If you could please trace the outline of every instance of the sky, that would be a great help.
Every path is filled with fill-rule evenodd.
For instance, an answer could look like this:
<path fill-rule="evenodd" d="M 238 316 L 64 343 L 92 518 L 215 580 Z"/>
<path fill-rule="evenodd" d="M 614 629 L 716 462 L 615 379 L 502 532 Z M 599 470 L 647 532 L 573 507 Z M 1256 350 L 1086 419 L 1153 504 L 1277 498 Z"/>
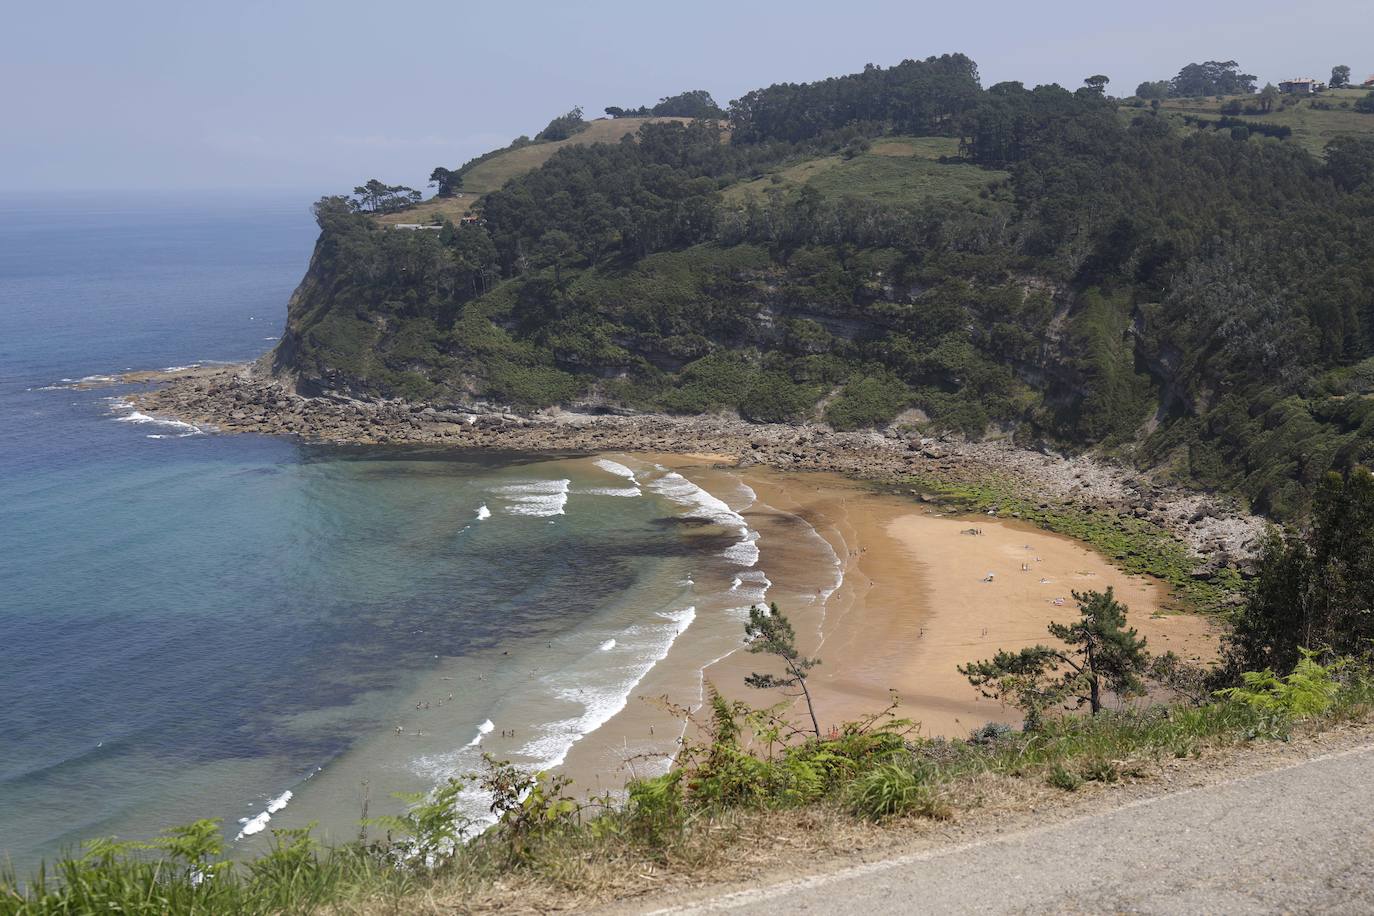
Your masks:
<path fill-rule="evenodd" d="M 370 177 L 422 188 L 435 165 L 454 167 L 521 134 L 534 135 L 553 116 L 580 104 L 591 118 L 608 105 L 638 106 L 687 89 L 707 88 L 722 105 L 751 89 L 777 82 L 807 81 L 946 52 L 964 52 L 978 62 L 984 86 L 1008 79 L 1077 87 L 1088 74 L 1107 74 L 1112 94 L 1128 95 L 1141 80 L 1169 78 L 1188 61 L 1235 59 L 1263 83 L 1301 74 L 1326 79 L 1333 64 L 1349 64 L 1358 80 L 1374 72 L 1374 0 L 1348 0 L 1327 12 L 1309 12 L 1290 0 L 1121 3 L 1038 0 L 812 2 L 567 0 L 563 2 L 432 0 L 3 0 L 4 51 L 0 56 L 0 190 L 297 189 L 314 193 L 346 191 Z"/>

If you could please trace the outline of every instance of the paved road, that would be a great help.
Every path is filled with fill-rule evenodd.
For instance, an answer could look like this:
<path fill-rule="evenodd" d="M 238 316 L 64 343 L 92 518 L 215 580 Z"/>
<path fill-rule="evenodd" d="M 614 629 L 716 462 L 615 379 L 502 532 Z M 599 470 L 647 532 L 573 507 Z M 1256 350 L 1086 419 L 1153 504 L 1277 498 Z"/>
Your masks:
<path fill-rule="evenodd" d="M 1374 746 L 1366 746 L 1223 783 L 1138 801 L 1119 809 L 1037 829 L 719 897 L 702 903 L 660 911 L 675 914 L 733 912 L 752 914 L 834 913 L 871 915 L 904 913 L 1117 913 L 1184 914 L 1305 913 L 1374 914 Z"/>

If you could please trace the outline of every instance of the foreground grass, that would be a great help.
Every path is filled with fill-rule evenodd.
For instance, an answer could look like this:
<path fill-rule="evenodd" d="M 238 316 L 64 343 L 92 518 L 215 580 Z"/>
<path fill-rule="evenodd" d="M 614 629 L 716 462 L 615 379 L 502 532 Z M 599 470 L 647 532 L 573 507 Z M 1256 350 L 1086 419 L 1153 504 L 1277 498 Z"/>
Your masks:
<path fill-rule="evenodd" d="M 1286 740 L 1295 730 L 1318 731 L 1349 721 L 1368 721 L 1374 708 L 1374 682 L 1367 669 L 1345 664 L 1299 680 L 1256 677 L 1222 701 L 1054 719 L 1032 733 L 989 725 L 964 741 L 920 739 L 913 726 L 887 711 L 824 741 L 793 734 L 774 716 L 715 698 L 697 727 L 703 741 L 685 748 L 673 770 L 660 777 L 630 783 L 622 800 L 576 801 L 558 778 L 531 777 L 494 761 L 479 782 L 492 794 L 499 825 L 466 844 L 456 844 L 452 799 L 462 784 L 444 786 L 405 817 L 384 822 L 390 833 L 372 842 L 322 849 L 303 831 L 279 831 L 271 853 L 242 865 L 223 861 L 217 824 L 207 821 L 176 829 L 151 845 L 97 841 L 21 887 L 12 874 L 0 880 L 0 914 L 161 913 L 449 912 L 504 908 L 542 909 L 581 906 L 692 882 L 750 865 L 775 868 L 791 856 L 787 845 L 877 833 L 886 824 L 942 821 L 1070 793 L 1089 783 L 1111 783 L 1147 776 L 1174 761 L 1248 743 Z"/>

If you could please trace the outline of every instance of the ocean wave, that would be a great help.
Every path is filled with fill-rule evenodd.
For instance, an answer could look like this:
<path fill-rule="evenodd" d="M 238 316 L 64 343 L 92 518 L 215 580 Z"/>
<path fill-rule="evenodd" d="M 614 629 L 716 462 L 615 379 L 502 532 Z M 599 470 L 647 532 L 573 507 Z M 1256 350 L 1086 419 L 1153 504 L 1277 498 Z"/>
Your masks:
<path fill-rule="evenodd" d="M 623 464 L 609 459 L 599 458 L 593 462 L 596 466 L 609 473 L 632 480 L 636 479 L 635 472 L 631 469 Z"/>
<path fill-rule="evenodd" d="M 624 497 L 637 497 L 642 495 L 642 491 L 637 487 L 616 488 L 606 487 L 597 487 L 576 491 L 581 494 L 601 496 Z"/>
<path fill-rule="evenodd" d="M 504 509 L 508 514 L 536 517 L 546 517 L 564 514 L 571 482 L 568 478 L 555 480 L 533 480 L 511 484 L 497 488 L 494 493 L 507 504 Z"/>
<path fill-rule="evenodd" d="M 752 567 L 756 565 L 760 555 L 757 543 L 759 536 L 758 532 L 749 529 L 743 539 L 725 550 L 723 556 L 739 565 L 746 567 Z"/>
<path fill-rule="evenodd" d="M 137 424 L 152 424 L 185 431 L 185 435 L 200 435 L 204 432 L 196 425 L 173 419 L 154 417 L 133 409 L 131 413 L 116 419 L 116 422 L 125 422 Z"/>
<path fill-rule="evenodd" d="M 723 555 L 730 561 L 749 568 L 758 562 L 759 554 L 757 545 L 758 533 L 750 529 L 743 516 L 722 500 L 690 481 L 677 472 L 669 472 L 647 484 L 650 489 L 662 496 L 688 509 L 683 516 L 703 519 L 727 528 L 734 528 L 739 532 L 741 540 L 726 550 Z"/>
<path fill-rule="evenodd" d="M 532 736 L 512 752 L 522 769 L 534 772 L 560 767 L 575 744 L 598 729 L 626 706 L 638 685 L 653 668 L 666 657 L 679 636 L 691 626 L 697 614 L 694 605 L 680 609 L 657 613 L 650 621 L 629 627 L 557 672 L 540 678 L 533 686 L 536 702 L 543 700 L 550 706 L 572 704 L 582 710 L 577 714 L 532 726 Z M 444 753 L 419 757 L 410 766 L 417 775 L 438 782 L 481 769 L 480 742 L 476 739 L 465 746 Z M 495 822 L 489 811 L 491 796 L 473 786 L 462 790 L 458 799 L 461 812 L 472 824 L 465 834 L 473 835 Z M 481 735 L 491 730 L 490 719 L 482 726 Z"/>
<path fill-rule="evenodd" d="M 761 605 L 765 602 L 767 593 L 773 583 L 762 570 L 743 570 L 735 576 L 729 591 L 733 599 L 740 599 L 747 601 L 750 605 L 757 604 Z"/>
<path fill-rule="evenodd" d="M 284 809 L 293 797 L 293 791 L 287 790 L 275 798 L 270 800 L 263 811 L 252 817 L 241 818 L 239 822 L 242 826 L 235 839 L 236 841 L 261 832 L 266 828 L 273 815 Z"/>
<path fill-rule="evenodd" d="M 475 514 L 478 520 L 484 520 L 491 517 L 491 513 L 488 507 L 484 504 L 477 509 Z"/>
<path fill-rule="evenodd" d="M 519 749 L 518 753 L 538 760 L 536 769 L 550 769 L 561 765 L 575 743 L 597 730 L 626 706 L 635 688 L 656 664 L 665 658 L 680 635 L 690 627 L 696 616 L 695 606 L 658 615 L 665 623 L 634 627 L 635 635 L 643 637 L 633 642 L 634 656 L 625 664 L 617 668 L 595 667 L 587 671 L 583 683 L 574 682 L 556 686 L 555 692 L 558 699 L 579 704 L 584 708 L 582 714 L 536 727 L 537 736 Z M 619 671 L 622 677 L 612 682 L 601 680 L 606 674 Z"/>
<path fill-rule="evenodd" d="M 474 747 L 480 745 L 483 737 L 493 731 L 495 727 L 493 722 L 487 718 L 478 728 L 476 736 L 468 743 L 467 747 Z"/>

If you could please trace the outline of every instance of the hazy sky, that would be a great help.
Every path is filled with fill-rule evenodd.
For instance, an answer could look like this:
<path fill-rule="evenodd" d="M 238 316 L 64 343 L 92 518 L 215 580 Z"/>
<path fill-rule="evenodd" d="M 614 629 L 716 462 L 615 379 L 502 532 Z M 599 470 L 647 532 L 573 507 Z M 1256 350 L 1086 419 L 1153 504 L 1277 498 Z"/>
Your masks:
<path fill-rule="evenodd" d="M 1358 79 L 1374 71 L 1374 0 L 1349 0 L 1324 10 L 1286 0 L 1113 2 L 862 0 L 855 2 L 717 0 L 552 2 L 427 0 L 217 0 L 5 0 L 0 68 L 0 189 L 289 187 L 312 191 L 347 190 L 369 176 L 422 187 L 433 165 L 451 166 L 542 127 L 550 117 L 580 103 L 591 118 L 608 105 L 636 106 L 685 89 L 707 88 L 722 105 L 750 89 L 780 81 L 802 81 L 959 50 L 977 60 L 985 86 L 1006 79 L 1074 86 L 1098 71 L 1113 78 L 1109 91 L 1126 95 L 1143 79 L 1168 78 L 1187 61 L 1234 58 L 1263 82 L 1297 74 L 1327 78 L 1333 63 L 1348 63 Z"/>

